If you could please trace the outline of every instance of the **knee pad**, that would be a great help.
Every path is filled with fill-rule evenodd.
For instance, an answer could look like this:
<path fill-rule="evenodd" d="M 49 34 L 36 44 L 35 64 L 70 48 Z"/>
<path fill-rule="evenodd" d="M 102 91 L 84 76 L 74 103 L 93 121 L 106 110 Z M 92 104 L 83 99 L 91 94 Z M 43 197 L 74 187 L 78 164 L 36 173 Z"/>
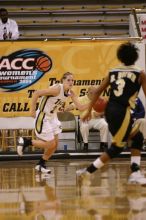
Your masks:
<path fill-rule="evenodd" d="M 123 151 L 123 147 L 117 147 L 116 145 L 112 144 L 110 148 L 106 150 L 106 152 L 109 156 L 111 159 L 116 157 L 117 156 Z"/>
<path fill-rule="evenodd" d="M 132 142 L 131 147 L 132 148 L 140 150 L 142 149 L 143 143 L 144 137 L 143 139 L 143 135 L 140 131 L 138 132 L 137 132 L 135 136 L 132 138 Z"/>

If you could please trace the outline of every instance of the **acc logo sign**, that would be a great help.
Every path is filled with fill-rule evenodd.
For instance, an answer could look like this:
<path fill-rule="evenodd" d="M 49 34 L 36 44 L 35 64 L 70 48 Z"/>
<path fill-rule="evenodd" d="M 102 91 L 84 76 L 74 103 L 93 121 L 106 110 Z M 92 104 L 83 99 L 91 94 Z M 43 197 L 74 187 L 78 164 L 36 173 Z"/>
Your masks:
<path fill-rule="evenodd" d="M 25 50 L 20 50 L 13 53 L 8 56 L 0 58 L 0 88 L 4 89 L 7 91 L 16 91 L 21 90 L 35 83 L 47 72 L 51 69 L 52 65 L 52 61 L 50 57 L 41 51 L 37 50 L 23 49 Z"/>

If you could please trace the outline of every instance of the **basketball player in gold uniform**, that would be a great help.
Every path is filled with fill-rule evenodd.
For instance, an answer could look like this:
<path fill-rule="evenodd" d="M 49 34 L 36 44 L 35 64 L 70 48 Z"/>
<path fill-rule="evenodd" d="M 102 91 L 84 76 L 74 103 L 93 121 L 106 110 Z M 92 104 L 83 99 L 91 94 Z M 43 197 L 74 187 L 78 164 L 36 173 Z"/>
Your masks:
<path fill-rule="evenodd" d="M 73 74 L 69 72 L 68 72 L 64 74 L 63 75 L 61 81 L 61 82 L 49 87 L 48 89 L 35 91 L 33 95 L 32 102 L 31 116 L 35 118 L 35 133 L 38 139 L 34 139 L 34 140 L 22 137 L 19 137 L 18 142 L 17 151 L 18 155 L 22 156 L 24 152 L 25 148 L 26 148 L 31 145 L 32 145 L 37 148 L 41 148 L 44 149 L 44 153 L 37 165 L 36 164 L 35 170 L 39 171 L 43 173 L 49 173 L 52 171 L 46 168 L 46 161 L 50 158 L 57 148 L 58 144 L 58 134 L 62 132 L 61 124 L 57 117 L 57 113 L 64 105 L 66 100 L 70 93 L 71 88 L 72 88 L 74 83 Z M 36 113 L 36 108 L 37 100 L 41 97 L 40 103 L 37 111 Z M 80 104 L 77 106 L 80 108 Z"/>

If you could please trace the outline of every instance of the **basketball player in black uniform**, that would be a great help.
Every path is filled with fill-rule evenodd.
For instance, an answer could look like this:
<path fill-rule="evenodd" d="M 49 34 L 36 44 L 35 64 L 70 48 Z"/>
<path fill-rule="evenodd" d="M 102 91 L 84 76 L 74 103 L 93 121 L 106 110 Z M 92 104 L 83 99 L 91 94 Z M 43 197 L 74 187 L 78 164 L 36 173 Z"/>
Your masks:
<path fill-rule="evenodd" d="M 88 167 L 84 169 L 77 170 L 77 175 L 81 176 L 85 176 L 89 175 L 102 167 L 113 158 L 117 157 L 123 150 L 126 145 L 128 140 L 130 139 L 132 140 L 131 149 L 131 174 L 129 178 L 129 183 L 137 183 L 142 185 L 146 185 L 146 179 L 140 171 L 140 161 L 141 159 L 140 154 L 143 143 L 143 137 L 142 133 L 138 129 L 138 127 L 133 126 L 133 122 L 131 113 L 130 109 L 135 107 L 136 99 L 141 86 L 146 97 L 146 76 L 144 72 L 137 68 L 134 64 L 138 58 L 138 48 L 134 45 L 128 42 L 128 43 L 121 44 L 117 51 L 117 58 L 121 61 L 122 65 L 116 68 L 111 70 L 108 75 L 97 89 L 95 93 L 95 96 L 89 108 L 88 112 L 84 118 L 84 120 L 88 120 L 91 114 L 91 110 L 93 105 L 104 90 L 110 85 L 110 94 L 109 101 L 107 107 L 105 111 L 105 116 L 111 133 L 113 137 L 112 143 L 109 149 L 108 149 Z"/>

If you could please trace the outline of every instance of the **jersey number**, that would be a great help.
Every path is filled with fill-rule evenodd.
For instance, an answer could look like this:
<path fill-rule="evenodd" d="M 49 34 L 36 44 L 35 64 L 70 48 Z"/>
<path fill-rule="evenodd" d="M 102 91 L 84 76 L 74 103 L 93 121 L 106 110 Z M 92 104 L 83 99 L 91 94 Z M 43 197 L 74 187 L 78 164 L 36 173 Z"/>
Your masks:
<path fill-rule="evenodd" d="M 50 113 L 54 113 L 58 106 L 59 103 L 60 105 L 60 101 L 62 100 L 58 99 L 57 100 L 54 104 L 54 106 L 52 110 L 51 109 Z"/>
<path fill-rule="evenodd" d="M 117 87 L 116 91 L 115 89 L 114 92 L 115 96 L 121 96 L 123 94 L 123 90 L 125 85 L 125 81 L 122 79 L 120 79 L 116 81 Z"/>

